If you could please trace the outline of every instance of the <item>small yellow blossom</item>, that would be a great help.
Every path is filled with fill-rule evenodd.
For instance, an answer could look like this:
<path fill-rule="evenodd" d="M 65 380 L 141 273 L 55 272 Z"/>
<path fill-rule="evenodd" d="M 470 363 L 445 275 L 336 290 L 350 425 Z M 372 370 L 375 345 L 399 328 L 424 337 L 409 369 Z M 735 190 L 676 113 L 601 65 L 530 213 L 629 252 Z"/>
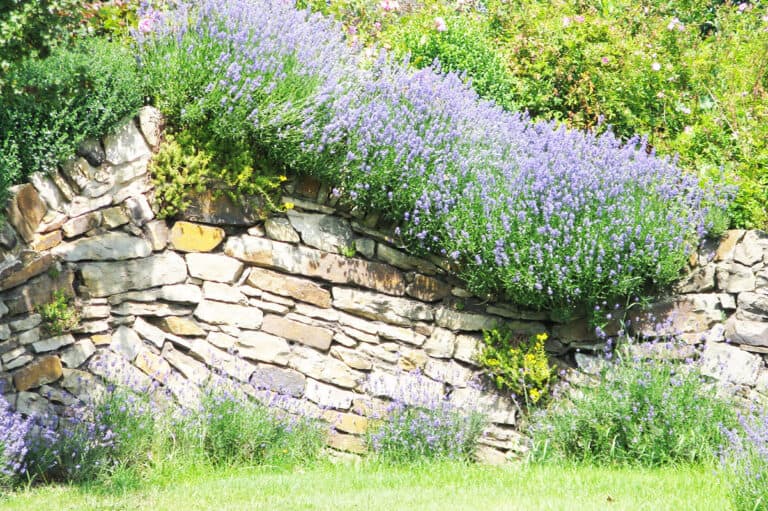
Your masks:
<path fill-rule="evenodd" d="M 280 175 L 278 178 L 278 179 L 280 182 L 284 182 L 287 181 L 288 178 L 284 175 Z"/>
<path fill-rule="evenodd" d="M 547 333 L 541 333 L 536 336 L 536 339 L 541 342 L 547 341 L 548 337 Z"/>
<path fill-rule="evenodd" d="M 285 202 L 284 206 L 286 210 L 290 210 L 294 208 L 294 203 L 290 202 Z"/>

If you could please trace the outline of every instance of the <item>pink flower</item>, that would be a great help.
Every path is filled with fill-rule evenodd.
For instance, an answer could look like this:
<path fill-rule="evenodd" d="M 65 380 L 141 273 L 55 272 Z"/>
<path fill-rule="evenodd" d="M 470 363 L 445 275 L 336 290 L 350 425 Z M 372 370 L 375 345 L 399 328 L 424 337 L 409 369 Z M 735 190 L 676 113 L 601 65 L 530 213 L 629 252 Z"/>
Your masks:
<path fill-rule="evenodd" d="M 567 27 L 571 24 L 571 20 L 570 18 L 566 16 L 567 17 L 563 17 L 562 22 L 563 27 Z"/>
<path fill-rule="evenodd" d="M 154 19 L 150 17 L 146 17 L 141 19 L 138 24 L 138 29 L 141 33 L 145 34 L 153 31 L 154 27 Z"/>
<path fill-rule="evenodd" d="M 609 57 L 605 56 L 604 55 L 601 59 L 602 64 L 606 65 L 610 62 Z"/>
<path fill-rule="evenodd" d="M 653 62 L 651 66 L 652 70 L 655 71 L 660 71 L 661 69 L 661 64 L 657 62 Z"/>
<path fill-rule="evenodd" d="M 447 26 L 445 21 L 444 18 L 440 17 L 436 17 L 434 20 L 434 25 L 435 29 L 439 32 L 443 32 L 447 30 Z"/>
<path fill-rule="evenodd" d="M 577 23 L 583 23 L 585 20 L 584 16 L 580 15 L 574 17 L 574 21 Z"/>
<path fill-rule="evenodd" d="M 375 22 L 374 22 L 373 26 L 375 30 L 380 31 L 381 29 L 381 22 L 377 21 Z"/>
<path fill-rule="evenodd" d="M 381 0 L 380 4 L 379 4 L 382 9 L 387 12 L 396 11 L 400 9 L 399 2 L 396 0 Z"/>

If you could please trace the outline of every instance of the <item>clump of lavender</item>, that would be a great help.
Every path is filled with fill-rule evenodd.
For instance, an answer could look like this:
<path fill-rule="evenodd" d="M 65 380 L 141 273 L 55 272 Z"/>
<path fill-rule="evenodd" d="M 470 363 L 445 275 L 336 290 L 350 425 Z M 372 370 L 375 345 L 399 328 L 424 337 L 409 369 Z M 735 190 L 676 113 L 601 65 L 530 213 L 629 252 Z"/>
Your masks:
<path fill-rule="evenodd" d="M 736 511 L 768 511 L 768 410 L 763 409 L 754 413 L 739 416 L 739 427 L 728 430 L 727 435 L 729 442 L 721 457 L 728 478 L 732 503 Z"/>
<path fill-rule="evenodd" d="M 415 371 L 400 380 L 404 383 L 396 390 L 397 394 L 378 421 L 378 425 L 367 431 L 367 444 L 378 459 L 386 462 L 407 463 L 441 459 L 446 460 L 471 461 L 477 447 L 480 436 L 485 426 L 485 416 L 477 411 L 459 409 L 447 399 L 429 392 L 426 377 Z"/>
<path fill-rule="evenodd" d="M 713 463 L 725 440 L 724 427 L 733 427 L 735 420 L 732 404 L 717 395 L 716 389 L 705 380 L 694 359 L 676 360 L 668 356 L 676 347 L 663 342 L 661 351 L 650 346 L 634 352 L 619 353 L 606 362 L 595 382 L 579 387 L 576 392 L 567 393 L 550 407 L 535 414 L 531 419 L 530 433 L 533 439 L 533 459 L 538 460 L 566 460 L 594 464 L 613 465 L 617 464 L 652 467 L 680 463 Z"/>
<path fill-rule="evenodd" d="M 21 476 L 26 468 L 25 462 L 28 450 L 28 439 L 32 425 L 32 421 L 13 410 L 4 396 L 0 395 L 0 480 L 11 481 Z"/>
<path fill-rule="evenodd" d="M 407 463 L 431 460 L 446 460 L 471 461 L 484 426 L 484 419 L 481 414 L 461 412 L 445 400 L 435 404 L 415 407 L 396 402 L 389 406 L 385 417 L 377 428 L 368 434 L 368 445 L 380 460 L 388 462 Z"/>
<path fill-rule="evenodd" d="M 203 126 L 221 140 L 247 145 L 255 152 L 296 171 L 312 173 L 335 186 L 335 191 L 370 209 L 385 212 L 413 251 L 427 251 L 453 258 L 472 291 L 498 294 L 521 305 L 540 308 L 571 308 L 635 294 L 654 286 L 664 286 L 676 280 L 689 252 L 706 229 L 708 209 L 721 198 L 708 196 L 696 178 L 682 173 L 673 162 L 650 155 L 643 140 L 634 139 L 625 144 L 609 133 L 601 135 L 567 129 L 552 123 L 533 122 L 525 115 L 507 113 L 491 102 L 481 100 L 458 75 L 430 68 L 415 71 L 382 53 L 376 62 L 367 62 L 345 42 L 342 30 L 324 17 L 296 10 L 291 3 L 280 0 L 206 0 L 165 13 L 153 34 L 142 34 L 142 58 L 154 100 L 179 127 Z"/>

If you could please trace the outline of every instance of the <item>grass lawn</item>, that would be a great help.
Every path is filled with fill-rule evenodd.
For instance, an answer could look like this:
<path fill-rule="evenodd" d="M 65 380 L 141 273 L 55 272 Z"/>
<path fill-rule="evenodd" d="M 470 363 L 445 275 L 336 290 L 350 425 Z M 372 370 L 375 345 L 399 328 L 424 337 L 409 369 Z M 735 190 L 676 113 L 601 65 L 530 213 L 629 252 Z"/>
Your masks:
<path fill-rule="evenodd" d="M 655 510 L 730 510 L 725 489 L 712 469 L 684 467 L 650 470 L 571 467 L 515 467 L 507 469 L 449 464 L 436 464 L 417 467 L 385 468 L 373 465 L 351 466 L 322 466 L 293 471 L 241 470 L 203 471 L 178 474 L 161 484 L 149 484 L 137 490 L 116 492 L 97 487 L 44 487 L 18 492 L 0 501 L 0 509 L 14 510 L 45 509 L 70 510 L 261 510 L 440 510 Z"/>

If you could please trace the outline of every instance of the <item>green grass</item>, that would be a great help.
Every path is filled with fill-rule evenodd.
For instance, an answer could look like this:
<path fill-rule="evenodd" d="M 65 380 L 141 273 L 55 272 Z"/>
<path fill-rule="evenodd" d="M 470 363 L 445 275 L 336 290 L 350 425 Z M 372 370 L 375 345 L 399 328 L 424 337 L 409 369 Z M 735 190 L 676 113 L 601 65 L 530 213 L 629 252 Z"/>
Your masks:
<path fill-rule="evenodd" d="M 419 466 L 390 467 L 366 464 L 340 466 L 324 465 L 288 471 L 258 469 L 220 470 L 201 469 L 144 485 L 142 489 L 123 492 L 96 487 L 44 487 L 18 492 L 0 501 L 0 509 L 115 510 L 297 510 L 459 510 L 654 510 L 729 510 L 726 489 L 712 469 L 685 466 L 661 469 L 640 469 L 545 466 L 500 468 L 455 464 L 427 464 Z"/>

